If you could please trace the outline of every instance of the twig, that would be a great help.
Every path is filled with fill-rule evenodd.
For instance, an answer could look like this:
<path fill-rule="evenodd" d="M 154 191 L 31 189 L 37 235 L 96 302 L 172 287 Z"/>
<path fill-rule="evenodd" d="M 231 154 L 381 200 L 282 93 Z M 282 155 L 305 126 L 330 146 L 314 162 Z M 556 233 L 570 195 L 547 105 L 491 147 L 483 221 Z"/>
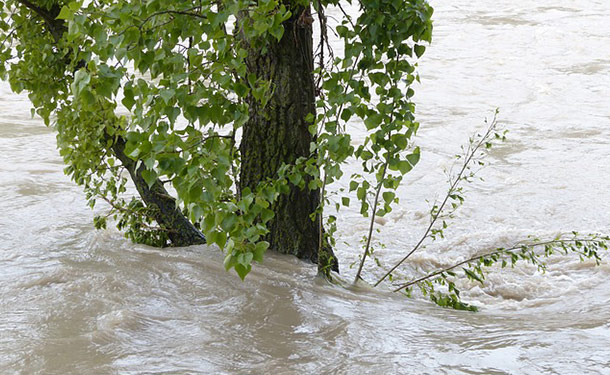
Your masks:
<path fill-rule="evenodd" d="M 5 44 L 16 32 L 18 30 L 23 26 L 21 25 L 18 26 L 12 29 L 10 33 L 6 34 L 4 39 L 3 40 L 0 44 L 0 46 Z M 12 46 L 12 42 L 10 46 L 11 48 Z"/>
<path fill-rule="evenodd" d="M 397 263 L 377 281 L 374 285 L 375 286 L 379 285 L 386 278 L 397 268 L 402 264 L 414 253 L 420 248 L 424 241 L 428 238 L 429 234 L 446 205 L 446 204 L 455 191 L 465 171 L 479 149 L 488 139 L 491 134 L 496 127 L 497 123 L 497 110 L 490 125 L 485 133 L 475 147 L 471 149 L 466 158 L 460 171 L 451 185 L 447 193 L 437 211 L 433 214 L 431 222 L 420 239 L 410 252 Z"/>
<path fill-rule="evenodd" d="M 152 14 L 143 20 L 139 27 L 140 29 L 149 21 L 153 18 L 157 16 L 165 14 L 169 14 L 174 15 L 174 14 L 191 16 L 194 17 L 203 19 L 207 19 L 207 16 L 198 13 L 194 13 L 191 11 L 195 11 L 201 7 L 194 7 L 184 10 L 168 10 L 156 12 Z"/>
<path fill-rule="evenodd" d="M 318 236 L 319 234 L 318 243 L 318 258 L 319 260 L 319 256 L 322 252 L 323 240 L 323 211 L 326 189 L 326 172 L 324 171 L 323 185 L 322 186 L 320 197 L 321 197 L 320 204 L 319 222 L 318 231 L 319 231 Z"/>
<path fill-rule="evenodd" d="M 323 72 L 325 68 L 325 60 L 324 53 L 325 45 L 328 50 L 329 54 L 329 62 L 333 63 L 332 62 L 334 56 L 332 48 L 329 43 L 327 34 L 328 28 L 327 21 L 327 17 L 325 13 L 324 8 L 320 0 L 317 0 L 317 14 L 320 24 L 320 40 L 316 51 L 317 53 L 318 48 L 320 52 L 315 56 L 319 58 L 318 66 L 320 70 L 319 74 L 317 78 L 316 83 L 317 92 L 321 94 L 321 86 L 320 84 L 323 76 Z"/>
<path fill-rule="evenodd" d="M 387 169 L 389 162 L 390 158 L 389 155 L 384 164 L 381 178 L 376 189 L 371 220 L 370 221 L 368 233 L 367 240 L 364 252 L 355 277 L 354 282 L 355 284 L 361 277 L 361 273 L 366 259 L 369 252 L 372 235 L 378 204 L 378 200 L 383 183 L 384 182 Z"/>

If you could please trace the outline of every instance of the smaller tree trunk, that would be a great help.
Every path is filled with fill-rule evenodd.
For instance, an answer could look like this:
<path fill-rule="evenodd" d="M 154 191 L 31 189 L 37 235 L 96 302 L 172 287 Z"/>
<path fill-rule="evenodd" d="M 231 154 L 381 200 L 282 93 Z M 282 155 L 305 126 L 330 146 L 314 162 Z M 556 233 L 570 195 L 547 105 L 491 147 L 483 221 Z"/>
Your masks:
<path fill-rule="evenodd" d="M 153 218 L 162 228 L 168 231 L 168 236 L 173 246 L 187 246 L 197 244 L 205 244 L 206 240 L 204 236 L 179 209 L 176 205 L 175 199 L 171 197 L 158 178 L 150 188 L 141 174 L 145 169 L 143 162 L 138 169 L 136 167 L 137 163 L 126 155 L 124 151 L 125 147 L 125 141 L 122 137 L 117 137 L 112 146 L 112 151 L 128 171 L 133 182 L 140 195 L 141 198 L 148 208 L 152 208 Z"/>

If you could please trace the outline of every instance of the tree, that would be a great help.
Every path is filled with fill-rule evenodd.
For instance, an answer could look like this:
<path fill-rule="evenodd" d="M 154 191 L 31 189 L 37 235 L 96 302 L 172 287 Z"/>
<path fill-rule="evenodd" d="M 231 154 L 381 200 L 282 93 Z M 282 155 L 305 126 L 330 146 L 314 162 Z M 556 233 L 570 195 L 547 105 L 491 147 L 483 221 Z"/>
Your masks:
<path fill-rule="evenodd" d="M 269 248 L 318 263 L 318 270 L 329 278 L 331 270 L 339 271 L 333 250 L 336 216 L 328 209 L 346 207 L 355 197 L 361 214 L 371 220 L 356 277 L 359 281 L 365 262 L 373 253 L 371 242 L 376 217 L 386 215 L 398 201 L 395 192 L 405 175 L 418 163 L 420 152 L 412 142 L 419 125 L 415 120 L 412 83 L 417 80 L 416 63 L 432 36 L 431 8 L 425 0 L 358 0 L 359 12 L 355 18 L 344 11 L 340 0 L 215 0 L 184 2 L 105 0 L 0 0 L 0 78 L 8 79 L 14 92 L 27 91 L 34 107 L 32 111 L 57 130 L 58 146 L 72 180 L 83 186 L 92 208 L 100 198 L 108 204 L 108 212 L 93 219 L 96 227 L 104 228 L 110 216 L 131 240 L 158 246 L 214 243 L 226 252 L 225 267 L 236 271 L 242 280 Z M 544 259 L 555 253 L 576 253 L 581 258 L 601 262 L 599 251 L 607 249 L 608 236 L 575 234 L 547 239 L 532 238 L 507 248 L 492 249 L 481 254 L 395 284 L 395 290 L 410 294 L 414 286 L 438 305 L 462 309 L 477 309 L 461 300 L 455 281 L 458 266 L 469 280 L 483 283 L 487 269 L 497 263 L 504 267 L 525 260 L 545 271 Z M 461 184 L 474 178 L 471 166 L 483 164 L 481 151 L 490 147 L 493 139 L 504 139 L 504 134 L 496 132 L 495 117 L 486 132 L 470 141 L 456 175 L 449 175 L 450 187 L 444 199 L 430 209 L 430 222 L 418 243 L 374 284 L 395 279 L 393 272 L 428 241 L 442 236 L 447 221 L 463 200 Z M 329 191 L 328 186 L 342 177 L 346 160 L 361 164 L 361 172 L 349 175 L 349 190 Z M 331 30 L 343 41 L 343 55 L 335 56 L 326 37 Z M 328 27 L 325 9 L 336 7 L 344 16 L 334 28 Z M 348 130 L 360 123 L 367 135 L 356 143 Z M 313 22 L 317 23 L 320 37 L 314 50 Z"/>
<path fill-rule="evenodd" d="M 360 15 L 354 19 L 346 13 L 335 31 L 344 43 L 344 57 L 335 57 L 328 44 L 325 9 L 331 6 L 344 10 L 339 1 L 282 0 L 165 2 L 160 0 L 128 1 L 4 0 L 0 1 L 1 17 L 0 76 L 9 80 L 15 92 L 27 91 L 34 107 L 33 111 L 57 130 L 58 146 L 72 180 L 83 186 L 92 208 L 100 198 L 109 204 L 109 213 L 95 218 L 96 227 L 106 227 L 106 218 L 111 216 L 131 240 L 162 246 L 214 243 L 226 251 L 225 265 L 244 277 L 268 248 L 317 262 L 323 274 L 339 268 L 332 250 L 333 214 L 324 228 L 323 209 L 330 201 L 325 187 L 342 176 L 341 165 L 349 158 L 360 159 L 364 172 L 351 176 L 350 191 L 356 190 L 363 216 L 389 213 L 398 183 L 417 161 L 420 153 L 410 142 L 419 125 L 414 121 L 411 83 L 417 78 L 414 59 L 425 51 L 421 42 L 431 41 L 431 7 L 423 0 L 360 0 Z M 353 144 L 346 124 L 354 117 L 360 118 L 368 131 L 364 144 Z M 317 22 L 321 32 L 314 57 L 313 22 Z M 340 202 L 349 206 L 349 197 L 343 196 Z M 130 198 L 134 186 L 138 194 Z"/>

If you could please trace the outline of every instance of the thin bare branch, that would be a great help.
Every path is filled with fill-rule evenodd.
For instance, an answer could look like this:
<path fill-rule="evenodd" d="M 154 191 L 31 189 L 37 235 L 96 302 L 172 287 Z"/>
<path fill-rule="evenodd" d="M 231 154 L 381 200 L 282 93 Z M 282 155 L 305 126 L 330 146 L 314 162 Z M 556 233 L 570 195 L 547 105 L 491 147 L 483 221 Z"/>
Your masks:
<path fill-rule="evenodd" d="M 417 251 L 428 237 L 430 233 L 444 209 L 449 199 L 453 194 L 461 181 L 464 174 L 477 152 L 488 140 L 496 128 L 497 124 L 497 111 L 496 111 L 489 127 L 474 148 L 470 148 L 461 169 L 455 178 L 437 211 L 432 215 L 432 219 L 422 236 L 413 248 L 398 262 L 377 281 L 374 286 L 378 285 L 396 269 L 406 261 L 411 255 Z"/>
<path fill-rule="evenodd" d="M 379 201 L 379 197 L 383 184 L 389 163 L 390 158 L 388 157 L 384 163 L 381 177 L 376 188 L 372 214 L 370 222 L 369 227 L 365 249 L 355 277 L 354 282 L 355 284 L 361 277 L 361 273 L 368 254 L 369 254 L 372 235 L 373 230 Z"/>

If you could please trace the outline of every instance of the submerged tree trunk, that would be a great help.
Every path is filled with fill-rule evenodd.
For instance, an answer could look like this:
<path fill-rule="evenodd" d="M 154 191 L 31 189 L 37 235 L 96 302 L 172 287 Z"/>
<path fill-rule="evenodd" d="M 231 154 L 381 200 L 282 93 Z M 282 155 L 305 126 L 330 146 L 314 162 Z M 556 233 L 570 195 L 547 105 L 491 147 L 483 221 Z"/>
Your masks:
<path fill-rule="evenodd" d="M 164 187 L 162 182 L 157 178 L 150 188 L 141 174 L 146 169 L 143 163 L 136 169 L 137 163 L 125 154 L 125 140 L 117 136 L 111 148 L 116 158 L 120 160 L 123 165 L 127 170 L 142 200 L 153 212 L 153 219 L 158 223 L 161 228 L 167 230 L 169 239 L 172 246 L 188 246 L 198 244 L 205 244 L 206 240 L 204 236 L 179 209 L 174 198 L 173 199 Z"/>
<path fill-rule="evenodd" d="M 291 18 L 284 23 L 285 31 L 281 40 L 268 46 L 266 53 L 250 50 L 247 60 L 248 71 L 259 77 L 272 82 L 273 95 L 264 107 L 257 100 L 249 98 L 250 118 L 244 127 L 241 149 L 240 191 L 247 187 L 254 191 L 259 183 L 276 177 L 278 169 L 284 164 L 293 164 L 298 157 L 308 157 L 310 153 L 310 143 L 315 140 L 308 128 L 309 124 L 304 120 L 308 114 L 315 114 L 315 87 L 313 73 L 314 60 L 310 8 L 295 7 Z M 290 254 L 319 264 L 319 269 L 326 274 L 330 268 L 338 272 L 338 264 L 326 240 L 322 241 L 322 252 L 318 253 L 320 241 L 320 218 L 318 214 L 313 221 L 310 216 L 317 208 L 320 202 L 320 189 L 311 190 L 306 187 L 302 189 L 291 184 L 289 192 L 281 195 L 272 208 L 276 215 L 268 224 L 269 232 L 266 239 L 270 244 L 270 248 L 281 253 Z"/>

